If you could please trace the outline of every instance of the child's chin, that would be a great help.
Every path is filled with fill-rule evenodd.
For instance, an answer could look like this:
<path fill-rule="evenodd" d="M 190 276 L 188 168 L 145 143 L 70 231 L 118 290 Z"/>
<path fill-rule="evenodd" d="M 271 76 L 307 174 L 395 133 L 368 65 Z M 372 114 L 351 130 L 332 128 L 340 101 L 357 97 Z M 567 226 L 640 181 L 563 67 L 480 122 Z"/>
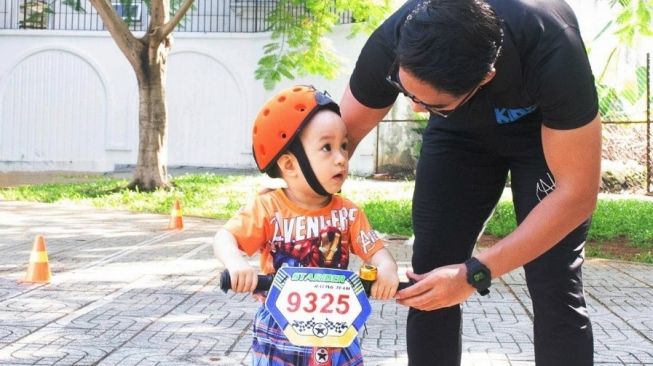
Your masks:
<path fill-rule="evenodd" d="M 339 193 L 341 190 L 342 184 L 340 184 L 338 185 L 333 188 L 329 190 L 329 193 L 334 194 Z"/>

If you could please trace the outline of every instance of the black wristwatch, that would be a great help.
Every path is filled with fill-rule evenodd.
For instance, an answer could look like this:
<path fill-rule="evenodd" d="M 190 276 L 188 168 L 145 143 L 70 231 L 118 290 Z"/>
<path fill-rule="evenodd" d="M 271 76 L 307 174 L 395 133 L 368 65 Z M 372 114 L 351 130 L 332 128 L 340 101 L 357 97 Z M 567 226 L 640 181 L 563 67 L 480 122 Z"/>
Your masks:
<path fill-rule="evenodd" d="M 489 288 L 491 285 L 491 273 L 490 269 L 473 256 L 464 263 L 466 267 L 467 272 L 466 276 L 467 278 L 467 282 L 472 286 L 477 289 L 478 293 L 483 296 L 489 294 Z"/>

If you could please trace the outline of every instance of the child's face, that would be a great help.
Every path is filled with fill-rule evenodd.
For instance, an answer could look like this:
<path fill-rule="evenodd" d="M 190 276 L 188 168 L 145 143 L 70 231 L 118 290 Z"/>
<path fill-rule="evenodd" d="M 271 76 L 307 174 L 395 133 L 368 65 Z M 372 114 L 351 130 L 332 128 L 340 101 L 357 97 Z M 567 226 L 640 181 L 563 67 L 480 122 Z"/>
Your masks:
<path fill-rule="evenodd" d="M 324 110 L 317 113 L 304 129 L 300 137 L 305 151 L 314 172 L 317 178 L 326 191 L 333 194 L 339 192 L 348 174 L 348 142 L 346 126 L 339 115 L 329 110 Z"/>

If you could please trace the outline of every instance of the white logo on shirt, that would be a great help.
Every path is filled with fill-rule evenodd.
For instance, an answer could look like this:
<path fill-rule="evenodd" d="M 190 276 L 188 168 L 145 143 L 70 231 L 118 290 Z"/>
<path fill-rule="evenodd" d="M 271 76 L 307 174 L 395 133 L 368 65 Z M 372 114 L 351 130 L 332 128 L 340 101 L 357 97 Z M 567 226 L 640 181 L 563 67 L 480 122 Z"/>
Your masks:
<path fill-rule="evenodd" d="M 541 178 L 536 185 L 536 195 L 539 201 L 541 201 L 550 193 L 555 190 L 556 186 L 555 182 L 552 176 L 548 172 L 547 174 L 548 182 Z"/>
<path fill-rule="evenodd" d="M 320 236 L 320 231 L 324 228 L 333 226 L 339 228 L 341 232 L 347 231 L 350 222 L 355 221 L 358 208 L 343 208 L 331 211 L 330 217 L 320 216 L 300 216 L 288 218 L 283 218 L 280 212 L 276 212 L 270 222 L 274 226 L 273 242 L 281 242 L 289 243 L 293 240 L 298 241 L 315 238 Z"/>
<path fill-rule="evenodd" d="M 359 242 L 360 242 L 364 252 L 367 253 L 374 245 L 380 238 L 378 234 L 378 233 L 373 230 L 372 230 L 368 232 L 361 231 L 359 237 Z"/>

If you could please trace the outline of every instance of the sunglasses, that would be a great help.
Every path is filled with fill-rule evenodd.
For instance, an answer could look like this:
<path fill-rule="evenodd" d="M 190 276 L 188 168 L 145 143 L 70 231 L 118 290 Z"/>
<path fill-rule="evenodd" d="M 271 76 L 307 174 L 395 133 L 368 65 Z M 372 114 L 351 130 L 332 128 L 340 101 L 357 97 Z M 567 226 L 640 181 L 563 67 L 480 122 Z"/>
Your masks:
<path fill-rule="evenodd" d="M 467 102 L 481 87 L 482 82 L 466 94 L 464 98 L 452 109 L 446 109 L 423 102 L 405 89 L 398 79 L 394 81 L 393 75 L 398 74 L 398 59 L 395 59 L 390 68 L 385 79 L 390 84 L 405 96 L 411 99 L 414 103 L 419 105 L 432 114 L 443 118 L 447 118 L 461 106 Z M 503 45 L 500 44 L 497 50 L 495 58 L 490 67 L 491 70 L 498 59 Z M 502 32 L 501 44 L 503 41 L 503 34 Z"/>
<path fill-rule="evenodd" d="M 461 106 L 467 102 L 480 88 L 481 84 L 477 85 L 476 87 L 466 94 L 464 98 L 452 109 L 446 109 L 423 102 L 405 89 L 399 81 L 393 80 L 392 76 L 395 74 L 398 68 L 398 63 L 395 59 L 385 79 L 389 83 L 401 93 L 405 96 L 412 100 L 415 104 L 419 105 L 425 109 L 430 113 L 443 118 L 447 118 L 448 117 Z"/>

